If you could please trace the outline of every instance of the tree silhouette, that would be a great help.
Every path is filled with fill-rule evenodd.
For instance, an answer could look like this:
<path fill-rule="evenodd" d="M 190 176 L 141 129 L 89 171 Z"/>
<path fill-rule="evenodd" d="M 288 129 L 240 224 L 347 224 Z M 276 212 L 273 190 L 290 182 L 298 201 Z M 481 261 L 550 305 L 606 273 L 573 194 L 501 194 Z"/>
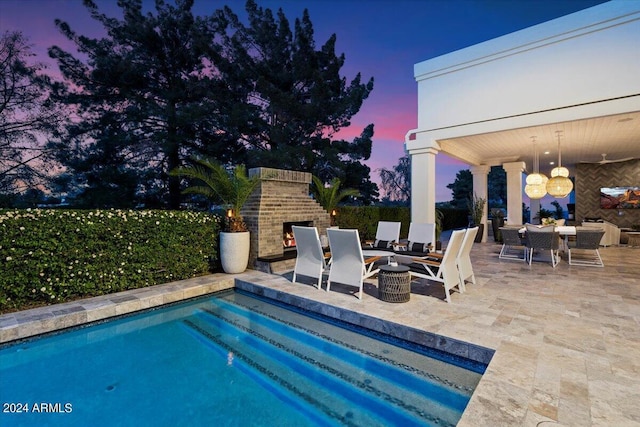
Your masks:
<path fill-rule="evenodd" d="M 21 192 L 28 188 L 46 185 L 49 177 L 43 162 L 48 159 L 48 154 L 42 141 L 44 135 L 55 135 L 62 117 L 61 111 L 49 96 L 54 84 L 43 72 L 45 68 L 41 63 L 29 64 L 28 59 L 33 56 L 28 40 L 19 32 L 6 32 L 0 36 L 0 192 L 7 194 L 17 192 Z"/>
<path fill-rule="evenodd" d="M 234 60 L 234 65 L 243 71 L 252 88 L 246 110 L 251 125 L 242 138 L 249 150 L 248 164 L 252 166 L 277 167 L 310 172 L 327 182 L 336 177 L 356 188 L 369 200 L 377 195 L 377 189 L 369 180 L 370 169 L 360 162 L 370 158 L 373 133 L 373 124 L 366 126 L 359 136 L 350 141 L 335 137 L 338 132 L 351 124 L 350 120 L 359 110 L 373 88 L 373 77 L 364 84 L 359 73 L 348 84 L 340 72 L 346 57 L 335 53 L 336 35 L 332 35 L 318 50 L 315 45 L 313 27 L 308 11 L 304 10 L 302 18 L 295 19 L 293 32 L 289 22 L 281 8 L 275 15 L 271 10 L 259 8 L 254 0 L 246 2 L 248 25 L 243 24 L 229 7 L 225 7 L 222 15 L 227 19 L 234 31 L 228 34 L 224 43 Z"/>
<path fill-rule="evenodd" d="M 75 186 L 103 194 L 133 191 L 142 200 L 153 200 L 176 209 L 180 201 L 180 179 L 167 173 L 193 155 L 208 155 L 224 162 L 232 158 L 243 161 L 244 149 L 238 138 L 234 106 L 246 99 L 248 86 L 238 78 L 221 48 L 215 41 L 224 27 L 216 17 L 197 17 L 191 12 L 193 0 L 177 0 L 174 5 L 156 1 L 156 13 L 142 13 L 142 0 L 124 0 L 117 2 L 122 10 L 122 20 L 108 17 L 100 12 L 92 0 L 84 0 L 85 4 L 92 18 L 105 28 L 107 35 L 97 40 L 76 34 L 65 22 L 56 19 L 56 25 L 87 59 L 80 59 L 56 46 L 50 48 L 49 55 L 57 60 L 68 89 L 59 97 L 81 118 L 69 125 L 65 136 L 54 145 L 59 157 L 69 169 Z M 121 203 L 121 198 L 106 200 L 102 204 Z"/>

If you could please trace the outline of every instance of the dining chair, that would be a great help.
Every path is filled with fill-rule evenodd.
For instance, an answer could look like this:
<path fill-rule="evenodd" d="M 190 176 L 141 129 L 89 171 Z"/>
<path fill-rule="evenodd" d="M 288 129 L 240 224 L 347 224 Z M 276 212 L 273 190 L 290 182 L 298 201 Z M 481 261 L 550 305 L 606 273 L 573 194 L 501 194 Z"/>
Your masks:
<path fill-rule="evenodd" d="M 511 259 L 523 261 L 527 261 L 528 259 L 527 248 L 523 239 L 520 234 L 518 228 L 508 227 L 500 227 L 503 243 L 499 256 L 500 259 Z"/>
<path fill-rule="evenodd" d="M 550 252 L 552 265 L 555 269 L 558 263 L 559 253 L 559 233 L 555 231 L 553 226 L 540 228 L 533 226 L 535 227 L 527 227 L 526 236 L 526 247 L 529 255 L 528 264 L 531 265 L 534 252 L 537 249 L 543 251 L 547 250 Z"/>
<path fill-rule="evenodd" d="M 600 243 L 605 231 L 603 230 L 594 230 L 577 228 L 575 243 L 568 247 L 568 257 L 570 266 L 571 265 L 604 267 L 604 264 L 600 255 L 599 250 Z M 594 256 L 585 258 L 581 257 L 576 259 L 572 251 L 575 252 L 577 250 L 584 255 L 586 251 L 591 251 Z"/>

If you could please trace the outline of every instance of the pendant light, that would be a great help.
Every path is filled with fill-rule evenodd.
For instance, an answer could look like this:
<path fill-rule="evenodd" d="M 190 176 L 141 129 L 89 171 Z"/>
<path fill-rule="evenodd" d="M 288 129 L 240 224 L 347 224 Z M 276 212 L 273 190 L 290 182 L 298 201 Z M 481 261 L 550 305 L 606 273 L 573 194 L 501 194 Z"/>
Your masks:
<path fill-rule="evenodd" d="M 545 196 L 547 192 L 546 187 L 548 179 L 545 175 L 539 173 L 539 160 L 536 145 L 536 136 L 531 137 L 534 149 L 533 166 L 533 173 L 529 174 L 526 179 L 526 185 L 524 191 L 530 199 L 539 199 Z"/>
<path fill-rule="evenodd" d="M 571 192 L 573 188 L 573 182 L 568 178 L 569 174 L 568 168 L 562 167 L 561 160 L 560 135 L 562 131 L 556 131 L 558 142 L 558 166 L 551 171 L 551 177 L 546 184 L 546 191 L 552 196 L 556 198 L 563 198 L 568 196 Z"/>

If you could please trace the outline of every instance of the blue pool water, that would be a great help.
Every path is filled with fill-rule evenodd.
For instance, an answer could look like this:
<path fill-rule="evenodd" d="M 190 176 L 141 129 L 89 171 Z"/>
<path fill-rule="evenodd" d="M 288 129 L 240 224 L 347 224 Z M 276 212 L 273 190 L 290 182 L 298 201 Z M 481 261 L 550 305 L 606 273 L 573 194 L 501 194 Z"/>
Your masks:
<path fill-rule="evenodd" d="M 0 426 L 7 426 L 315 426 L 367 426 L 456 425 L 481 375 L 482 368 L 471 364 L 461 367 L 379 338 L 344 328 L 335 321 L 327 321 L 236 291 L 218 295 L 0 348 Z"/>

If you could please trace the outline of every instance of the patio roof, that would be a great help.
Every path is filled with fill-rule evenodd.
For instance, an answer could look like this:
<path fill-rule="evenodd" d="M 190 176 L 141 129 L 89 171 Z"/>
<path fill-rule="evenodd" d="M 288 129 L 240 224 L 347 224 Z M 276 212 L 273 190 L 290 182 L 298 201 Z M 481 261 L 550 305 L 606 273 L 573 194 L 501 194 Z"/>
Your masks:
<path fill-rule="evenodd" d="M 607 162 L 631 158 L 640 158 L 640 111 L 620 114 L 516 129 L 438 140 L 442 152 L 471 165 L 486 164 L 492 166 L 508 162 L 523 161 L 531 168 L 533 155 L 532 136 L 536 136 L 536 144 L 540 158 L 540 170 L 546 173 L 554 167 L 549 162 L 558 162 L 557 137 L 555 131 L 562 130 L 561 139 L 562 164 L 575 172 L 574 165 L 580 162 L 591 163 L 601 162 L 604 154 Z"/>

